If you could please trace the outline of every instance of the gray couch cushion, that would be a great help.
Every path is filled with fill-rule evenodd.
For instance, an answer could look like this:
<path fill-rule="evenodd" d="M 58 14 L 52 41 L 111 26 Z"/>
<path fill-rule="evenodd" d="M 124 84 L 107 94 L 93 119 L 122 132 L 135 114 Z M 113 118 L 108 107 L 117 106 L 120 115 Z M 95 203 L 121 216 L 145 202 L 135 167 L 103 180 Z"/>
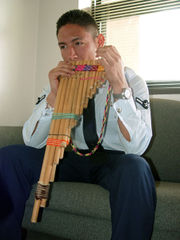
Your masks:
<path fill-rule="evenodd" d="M 179 183 L 165 182 L 156 182 L 157 198 L 156 218 L 155 219 L 155 229 L 156 227 L 158 231 L 178 231 L 180 236 L 180 189 L 180 185 Z"/>
<path fill-rule="evenodd" d="M 52 184 L 52 189 L 51 193 L 48 207 L 56 211 L 60 211 L 64 212 L 69 213 L 96 218 L 105 219 L 110 220 L 110 216 L 111 214 L 110 210 L 109 197 L 109 192 L 100 186 L 99 185 L 83 183 L 71 182 L 56 182 Z M 34 186 L 31 196 L 27 203 L 27 204 L 32 205 L 34 198 L 36 186 Z"/>
<path fill-rule="evenodd" d="M 10 126 L 0 126 L 0 147 L 7 146 L 7 145 L 20 144 L 24 144 L 22 136 L 22 127 Z"/>
<path fill-rule="evenodd" d="M 110 206 L 109 208 L 109 195 L 108 191 L 97 185 L 92 184 L 69 182 L 54 182 L 50 198 L 49 205 L 43 212 L 41 222 L 34 224 L 30 223 L 30 219 L 32 214 L 32 205 L 34 198 L 34 188 L 30 198 L 27 203 L 23 224 L 24 228 L 30 229 L 34 231 L 41 231 L 50 234 L 55 234 L 60 237 L 63 237 L 72 239 L 81 240 L 110 239 L 111 231 Z"/>

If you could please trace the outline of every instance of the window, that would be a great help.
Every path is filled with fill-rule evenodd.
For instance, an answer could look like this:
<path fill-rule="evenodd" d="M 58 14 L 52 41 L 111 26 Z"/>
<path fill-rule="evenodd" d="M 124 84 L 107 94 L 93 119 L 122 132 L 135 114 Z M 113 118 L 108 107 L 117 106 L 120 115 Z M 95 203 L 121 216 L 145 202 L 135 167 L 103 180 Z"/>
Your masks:
<path fill-rule="evenodd" d="M 180 50 L 180 1 L 157 1 L 153 0 L 147 1 L 131 1 L 121 0 L 123 1 L 103 0 L 101 1 L 97 0 L 92 2 L 92 14 L 98 23 L 100 31 L 105 35 L 107 45 L 111 44 L 116 46 L 120 53 L 124 61 L 125 65 L 132 68 L 148 82 L 171 82 L 175 83 L 180 82 L 180 60 L 179 62 Z"/>

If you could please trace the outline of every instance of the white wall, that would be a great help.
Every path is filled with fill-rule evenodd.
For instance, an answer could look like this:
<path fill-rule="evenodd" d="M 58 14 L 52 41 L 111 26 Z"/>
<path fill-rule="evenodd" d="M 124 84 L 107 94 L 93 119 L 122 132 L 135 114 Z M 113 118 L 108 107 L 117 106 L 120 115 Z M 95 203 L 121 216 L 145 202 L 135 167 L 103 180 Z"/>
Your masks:
<path fill-rule="evenodd" d="M 51 68 L 55 66 L 60 58 L 55 34 L 56 28 L 56 23 L 60 15 L 66 11 L 78 7 L 78 0 L 0 0 L 0 126 L 17 126 L 22 125 L 31 113 L 36 99 L 42 88 L 42 87 L 48 83 L 48 73 Z"/>
<path fill-rule="evenodd" d="M 20 125 L 28 115 L 32 106 L 32 96 L 34 96 L 35 84 L 35 69 L 37 40 L 38 6 L 38 0 L 1 0 L 0 3 L 0 125 Z"/>
<path fill-rule="evenodd" d="M 57 42 L 56 33 L 56 23 L 59 18 L 62 14 L 70 9 L 78 8 L 78 0 L 41 0 L 40 2 L 39 21 L 38 42 L 37 57 L 36 88 L 36 97 L 40 92 L 43 86 L 48 83 L 48 73 L 51 69 L 57 65 L 58 61 L 62 60 L 61 59 L 60 52 Z"/>

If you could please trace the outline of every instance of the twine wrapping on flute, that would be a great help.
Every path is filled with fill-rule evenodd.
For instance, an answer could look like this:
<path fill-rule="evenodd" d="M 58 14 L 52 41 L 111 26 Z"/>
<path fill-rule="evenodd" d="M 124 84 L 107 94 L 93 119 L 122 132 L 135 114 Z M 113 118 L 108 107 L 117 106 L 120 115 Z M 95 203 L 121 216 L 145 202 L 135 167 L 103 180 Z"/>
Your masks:
<path fill-rule="evenodd" d="M 68 140 L 60 139 L 48 138 L 47 141 L 46 145 L 58 147 L 60 147 L 64 144 L 61 143 L 66 143 L 67 146 L 69 143 L 69 141 Z"/>
<path fill-rule="evenodd" d="M 61 119 L 72 119 L 79 120 L 80 116 L 72 113 L 53 113 L 52 118 L 52 120 Z"/>
<path fill-rule="evenodd" d="M 46 199 L 48 198 L 48 197 L 50 185 L 48 184 L 49 185 L 44 185 L 38 182 L 36 191 L 35 195 L 36 199 L 43 199 L 41 198 Z"/>

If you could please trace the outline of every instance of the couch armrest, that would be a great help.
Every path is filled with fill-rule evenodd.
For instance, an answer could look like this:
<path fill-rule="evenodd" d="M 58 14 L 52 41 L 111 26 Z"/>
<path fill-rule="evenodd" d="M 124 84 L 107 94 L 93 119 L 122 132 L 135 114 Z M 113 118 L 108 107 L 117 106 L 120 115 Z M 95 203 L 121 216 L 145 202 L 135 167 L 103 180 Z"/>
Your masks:
<path fill-rule="evenodd" d="M 171 100 L 163 99 L 151 99 L 152 122 L 153 132 L 153 137 L 149 147 L 144 156 L 149 161 L 157 180 L 171 181 L 176 182 L 180 182 L 180 122 L 180 101 Z"/>
<path fill-rule="evenodd" d="M 0 147 L 1 147 L 14 144 L 23 144 L 24 142 L 23 143 L 22 132 L 22 127 L 20 126 L 0 126 Z"/>

